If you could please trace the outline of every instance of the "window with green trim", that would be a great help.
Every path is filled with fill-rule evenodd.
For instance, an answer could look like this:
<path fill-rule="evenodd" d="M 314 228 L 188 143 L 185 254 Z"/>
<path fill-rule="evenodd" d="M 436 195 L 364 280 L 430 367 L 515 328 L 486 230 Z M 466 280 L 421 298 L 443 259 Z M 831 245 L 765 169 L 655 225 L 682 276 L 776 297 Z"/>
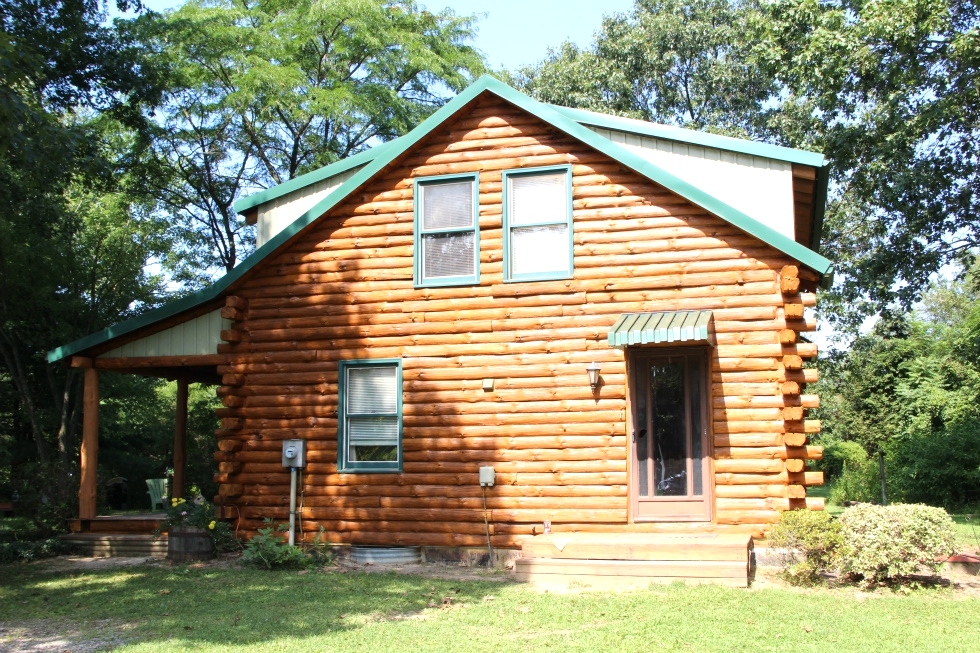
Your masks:
<path fill-rule="evenodd" d="M 415 285 L 420 287 L 474 284 L 479 282 L 478 180 L 477 173 L 416 180 L 415 192 Z"/>
<path fill-rule="evenodd" d="M 339 392 L 338 467 L 340 472 L 373 471 L 400 471 L 402 462 L 402 383 L 401 360 L 381 360 L 340 361 L 339 369 Z"/>
<path fill-rule="evenodd" d="M 503 173 L 504 197 L 504 273 L 506 281 L 526 281 L 567 278 L 573 275 L 572 241 L 571 174 L 570 166 L 514 171 Z"/>

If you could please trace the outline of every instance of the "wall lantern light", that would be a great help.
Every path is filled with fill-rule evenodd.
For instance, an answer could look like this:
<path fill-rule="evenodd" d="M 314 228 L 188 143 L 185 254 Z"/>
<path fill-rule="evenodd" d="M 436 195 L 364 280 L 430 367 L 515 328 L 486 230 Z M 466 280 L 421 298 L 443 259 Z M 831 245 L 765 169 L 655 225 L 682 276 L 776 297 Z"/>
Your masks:
<path fill-rule="evenodd" d="M 589 382 L 592 390 L 595 391 L 599 384 L 601 367 L 596 362 L 592 362 L 587 368 L 589 378 Z"/>

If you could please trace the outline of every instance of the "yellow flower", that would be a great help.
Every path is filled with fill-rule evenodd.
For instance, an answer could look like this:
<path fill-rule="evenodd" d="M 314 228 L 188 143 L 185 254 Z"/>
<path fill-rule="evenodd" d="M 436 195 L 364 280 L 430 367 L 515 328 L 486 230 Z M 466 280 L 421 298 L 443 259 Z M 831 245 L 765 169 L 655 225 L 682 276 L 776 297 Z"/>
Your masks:
<path fill-rule="evenodd" d="M 214 529 L 216 525 L 216 521 L 213 520 L 209 523 L 208 528 L 212 530 Z"/>
<path fill-rule="evenodd" d="M 176 497 L 171 500 L 172 507 L 176 507 L 178 504 L 178 500 Z"/>

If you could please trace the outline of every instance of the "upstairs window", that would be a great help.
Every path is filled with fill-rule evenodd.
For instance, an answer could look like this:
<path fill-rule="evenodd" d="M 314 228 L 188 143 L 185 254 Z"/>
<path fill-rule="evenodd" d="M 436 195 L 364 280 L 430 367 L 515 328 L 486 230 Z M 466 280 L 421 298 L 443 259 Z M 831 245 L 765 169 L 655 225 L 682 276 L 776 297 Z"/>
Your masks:
<path fill-rule="evenodd" d="M 504 186 L 504 281 L 526 281 L 569 278 L 573 274 L 571 203 L 571 171 L 569 166 L 504 172 L 503 176 Z"/>
<path fill-rule="evenodd" d="M 339 368 L 339 409 L 338 468 L 340 472 L 365 471 L 369 472 L 400 471 L 402 458 L 401 432 L 402 428 L 402 377 L 400 360 L 371 360 L 367 361 L 341 361 Z"/>
<path fill-rule="evenodd" d="M 415 286 L 420 287 L 443 286 L 474 284 L 479 282 L 478 178 L 478 174 L 469 174 L 417 180 L 415 190 Z"/>

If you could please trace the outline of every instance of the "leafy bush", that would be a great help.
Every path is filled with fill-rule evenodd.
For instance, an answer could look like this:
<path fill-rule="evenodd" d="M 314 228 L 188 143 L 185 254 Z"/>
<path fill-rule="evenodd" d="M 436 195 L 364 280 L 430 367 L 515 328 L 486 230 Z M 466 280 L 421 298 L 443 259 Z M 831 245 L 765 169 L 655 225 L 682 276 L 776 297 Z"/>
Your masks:
<path fill-rule="evenodd" d="M 212 540 L 216 552 L 227 552 L 240 549 L 241 545 L 229 524 L 218 520 L 215 506 L 203 497 L 196 486 L 192 486 L 189 492 L 191 500 L 180 498 L 171 498 L 165 509 L 166 516 L 156 532 L 168 531 L 175 527 L 187 527 L 198 528 L 207 530 Z"/>
<path fill-rule="evenodd" d="M 0 563 L 7 563 L 19 561 L 30 561 L 72 553 L 72 546 L 56 538 L 31 541 L 17 541 L 0 543 Z"/>
<path fill-rule="evenodd" d="M 315 560 L 306 553 L 302 547 L 296 546 L 289 546 L 286 539 L 287 526 L 283 524 L 276 528 L 271 525 L 258 529 L 258 534 L 254 536 L 246 543 L 242 560 L 243 564 L 269 569 L 298 568 L 308 567 L 315 564 Z"/>
<path fill-rule="evenodd" d="M 838 441 L 825 446 L 822 467 L 832 480 L 828 500 L 835 505 L 843 505 L 847 502 L 872 502 L 880 496 L 880 484 L 876 462 L 868 456 L 863 447 L 859 443 L 848 441 Z"/>
<path fill-rule="evenodd" d="M 888 506 L 861 504 L 844 510 L 839 520 L 842 540 L 840 563 L 841 571 L 862 579 L 865 585 L 870 586 L 883 581 L 896 582 L 904 580 L 924 567 L 936 573 L 945 559 L 954 553 L 956 540 L 953 521 L 943 509 L 917 504 L 895 504 Z"/>
<path fill-rule="evenodd" d="M 785 576 L 790 583 L 801 585 L 812 585 L 821 581 L 820 573 L 832 568 L 841 543 L 840 525 L 827 513 L 822 511 L 794 510 L 783 513 L 781 520 L 775 526 L 769 536 L 770 545 L 784 551 L 781 555 Z"/>

